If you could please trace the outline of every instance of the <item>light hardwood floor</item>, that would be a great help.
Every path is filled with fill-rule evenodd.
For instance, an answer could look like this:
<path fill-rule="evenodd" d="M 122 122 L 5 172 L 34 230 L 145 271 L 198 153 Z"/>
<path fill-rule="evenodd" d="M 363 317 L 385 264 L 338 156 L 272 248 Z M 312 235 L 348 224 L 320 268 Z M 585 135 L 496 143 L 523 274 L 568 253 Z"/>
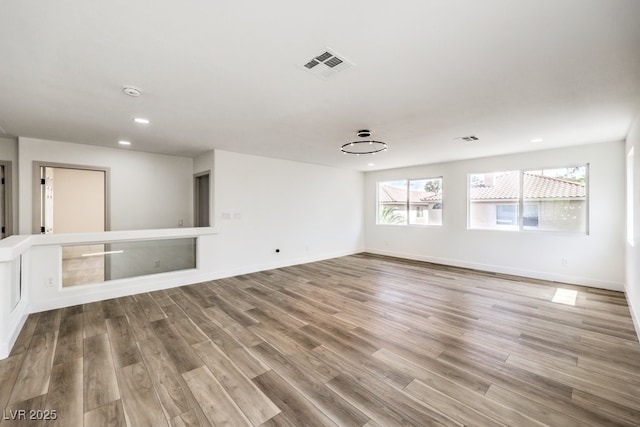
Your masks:
<path fill-rule="evenodd" d="M 0 406 L 6 419 L 19 410 L 56 410 L 57 420 L 1 421 L 1 426 L 26 425 L 93 426 L 194 426 L 198 425 L 287 426 L 342 425 L 346 426 L 439 425 L 581 426 L 640 425 L 640 350 L 624 295 L 619 293 L 362 254 L 30 315 L 9 358 L 0 362 Z M 557 287 L 579 291 L 575 307 L 550 302 Z"/>

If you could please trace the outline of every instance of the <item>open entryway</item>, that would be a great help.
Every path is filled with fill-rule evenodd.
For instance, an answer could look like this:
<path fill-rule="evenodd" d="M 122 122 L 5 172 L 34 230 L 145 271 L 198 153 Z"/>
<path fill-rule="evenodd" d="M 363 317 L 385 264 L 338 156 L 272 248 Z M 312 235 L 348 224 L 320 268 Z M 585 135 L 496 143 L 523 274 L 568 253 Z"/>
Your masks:
<path fill-rule="evenodd" d="M 108 201 L 108 169 L 86 166 L 51 164 L 37 164 L 35 168 L 38 174 L 40 202 L 39 219 L 36 232 L 44 234 L 103 232 L 109 230 Z M 62 256 L 63 286 L 72 286 L 82 283 L 95 283 L 105 281 L 105 244 L 95 244 L 82 246 L 64 247 Z"/>

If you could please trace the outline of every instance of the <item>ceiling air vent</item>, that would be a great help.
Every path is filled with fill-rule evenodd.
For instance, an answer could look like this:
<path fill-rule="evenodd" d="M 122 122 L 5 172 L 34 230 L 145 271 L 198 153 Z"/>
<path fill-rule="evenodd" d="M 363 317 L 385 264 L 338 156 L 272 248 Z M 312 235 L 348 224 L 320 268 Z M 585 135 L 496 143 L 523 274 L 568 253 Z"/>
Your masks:
<path fill-rule="evenodd" d="M 453 139 L 458 140 L 468 142 L 478 141 L 480 139 L 476 136 L 472 135 L 471 136 L 467 136 L 455 138 Z"/>
<path fill-rule="evenodd" d="M 304 69 L 318 77 L 326 80 L 330 77 L 355 65 L 344 57 L 329 49 L 326 49 L 318 55 L 308 60 L 303 66 Z"/>

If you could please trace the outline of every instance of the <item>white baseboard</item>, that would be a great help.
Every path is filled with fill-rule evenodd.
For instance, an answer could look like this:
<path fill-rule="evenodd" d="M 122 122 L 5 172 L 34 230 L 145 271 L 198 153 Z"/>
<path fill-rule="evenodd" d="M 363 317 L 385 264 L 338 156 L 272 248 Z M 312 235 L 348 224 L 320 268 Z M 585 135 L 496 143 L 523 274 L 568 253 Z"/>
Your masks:
<path fill-rule="evenodd" d="M 640 342 L 640 313 L 638 310 L 640 307 L 635 307 L 632 303 L 632 301 L 627 292 L 625 292 L 625 296 L 629 307 L 630 312 L 638 339 Z"/>
<path fill-rule="evenodd" d="M 460 260 L 426 256 L 385 250 L 372 248 L 367 248 L 365 252 L 382 255 L 446 265 L 451 266 L 467 268 L 489 272 L 506 274 L 564 283 L 598 288 L 616 291 L 624 291 L 624 284 L 585 277 L 558 274 L 540 271 L 530 270 L 497 265 L 479 263 Z"/>

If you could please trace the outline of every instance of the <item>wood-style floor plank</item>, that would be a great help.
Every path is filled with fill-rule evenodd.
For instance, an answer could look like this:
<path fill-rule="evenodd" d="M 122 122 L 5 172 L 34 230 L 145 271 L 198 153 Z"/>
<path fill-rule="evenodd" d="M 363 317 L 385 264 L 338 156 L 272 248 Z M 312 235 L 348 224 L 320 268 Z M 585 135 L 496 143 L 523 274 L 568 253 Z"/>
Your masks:
<path fill-rule="evenodd" d="M 49 331 L 42 334 L 35 334 L 32 338 L 30 346 L 25 356 L 9 401 L 11 403 L 21 402 L 47 393 L 49 385 L 49 383 L 58 331 Z"/>
<path fill-rule="evenodd" d="M 31 339 L 39 321 L 41 313 L 34 313 L 29 315 L 22 329 L 19 334 L 13 347 L 11 350 L 10 355 L 11 356 L 18 354 L 22 354 L 26 352 L 30 344 Z"/>
<path fill-rule="evenodd" d="M 46 397 L 46 401 L 45 406 L 41 409 L 55 410 L 56 414 L 55 419 L 47 420 L 42 424 L 46 426 L 57 426 L 61 427 L 82 425 L 84 412 L 83 409 L 83 364 L 82 358 L 72 358 L 53 366 L 49 390 Z"/>
<path fill-rule="evenodd" d="M 248 378 L 244 376 L 238 367 L 229 359 L 212 342 L 204 342 L 193 346 L 196 351 L 205 362 L 207 366 L 222 386 L 248 418 L 255 425 L 259 425 L 276 414 L 280 411 L 267 396 L 260 391 Z"/>
<path fill-rule="evenodd" d="M 83 377 L 84 381 L 84 411 L 87 412 L 114 401 L 120 399 L 120 395 L 108 336 L 107 333 L 84 339 L 84 358 L 83 369 L 84 373 Z"/>
<path fill-rule="evenodd" d="M 246 416 L 234 402 L 207 367 L 202 367 L 183 374 L 185 380 L 193 392 L 195 397 L 208 420 L 213 425 L 224 425 L 251 426 L 253 425 Z"/>
<path fill-rule="evenodd" d="M 93 303 L 84 304 L 83 308 L 84 338 L 88 338 L 107 333 L 103 307 L 101 302 L 95 302 Z"/>
<path fill-rule="evenodd" d="M 338 425 L 345 426 L 360 426 L 367 422 L 369 418 L 327 387 L 321 382 L 298 367 L 296 362 L 284 356 L 268 344 L 264 343 L 253 348 L 266 363 L 269 366 L 283 379 L 294 387 L 311 403 L 319 409 L 334 422 Z"/>
<path fill-rule="evenodd" d="M 119 316 L 106 319 L 106 323 L 109 339 L 111 346 L 115 367 L 119 368 L 131 365 L 139 362 L 140 358 L 137 346 L 128 322 L 125 316 Z"/>
<path fill-rule="evenodd" d="M 164 346 L 174 363 L 180 373 L 188 372 L 197 368 L 203 366 L 203 362 L 194 352 L 188 343 L 169 321 L 168 319 L 163 319 L 152 322 L 152 327 L 158 337 Z"/>
<path fill-rule="evenodd" d="M 116 371 L 123 407 L 128 425 L 144 427 L 166 426 L 167 422 L 147 371 L 145 367 L 142 363 L 135 363 L 118 369 Z"/>
<path fill-rule="evenodd" d="M 142 357 L 148 370 L 156 392 L 165 411 L 170 419 L 177 417 L 184 413 L 188 412 L 197 405 L 190 390 L 180 375 L 177 368 L 173 363 L 171 357 L 157 337 L 138 343 Z"/>
<path fill-rule="evenodd" d="M 84 414 L 84 426 L 88 427 L 93 426 L 118 427 L 127 427 L 126 420 L 121 400 L 119 399 L 97 408 Z"/>
<path fill-rule="evenodd" d="M 10 396 L 16 382 L 17 376 L 21 371 L 21 367 L 24 357 L 24 353 L 20 353 L 9 357 L 3 360 L 0 360 L 0 407 L 5 408 L 9 400 Z"/>
<path fill-rule="evenodd" d="M 57 420 L 0 421 L 0 427 L 16 425 L 109 426 L 169 425 L 174 426 L 305 426 L 326 425 L 381 427 L 400 425 L 555 426 L 640 426 L 640 347 L 623 293 L 368 254 L 360 254 L 47 311 L 29 316 L 8 358 L 0 361 L 0 407 L 5 415 L 17 410 L 57 410 Z M 551 302 L 557 287 L 578 291 L 575 307 Z"/>

